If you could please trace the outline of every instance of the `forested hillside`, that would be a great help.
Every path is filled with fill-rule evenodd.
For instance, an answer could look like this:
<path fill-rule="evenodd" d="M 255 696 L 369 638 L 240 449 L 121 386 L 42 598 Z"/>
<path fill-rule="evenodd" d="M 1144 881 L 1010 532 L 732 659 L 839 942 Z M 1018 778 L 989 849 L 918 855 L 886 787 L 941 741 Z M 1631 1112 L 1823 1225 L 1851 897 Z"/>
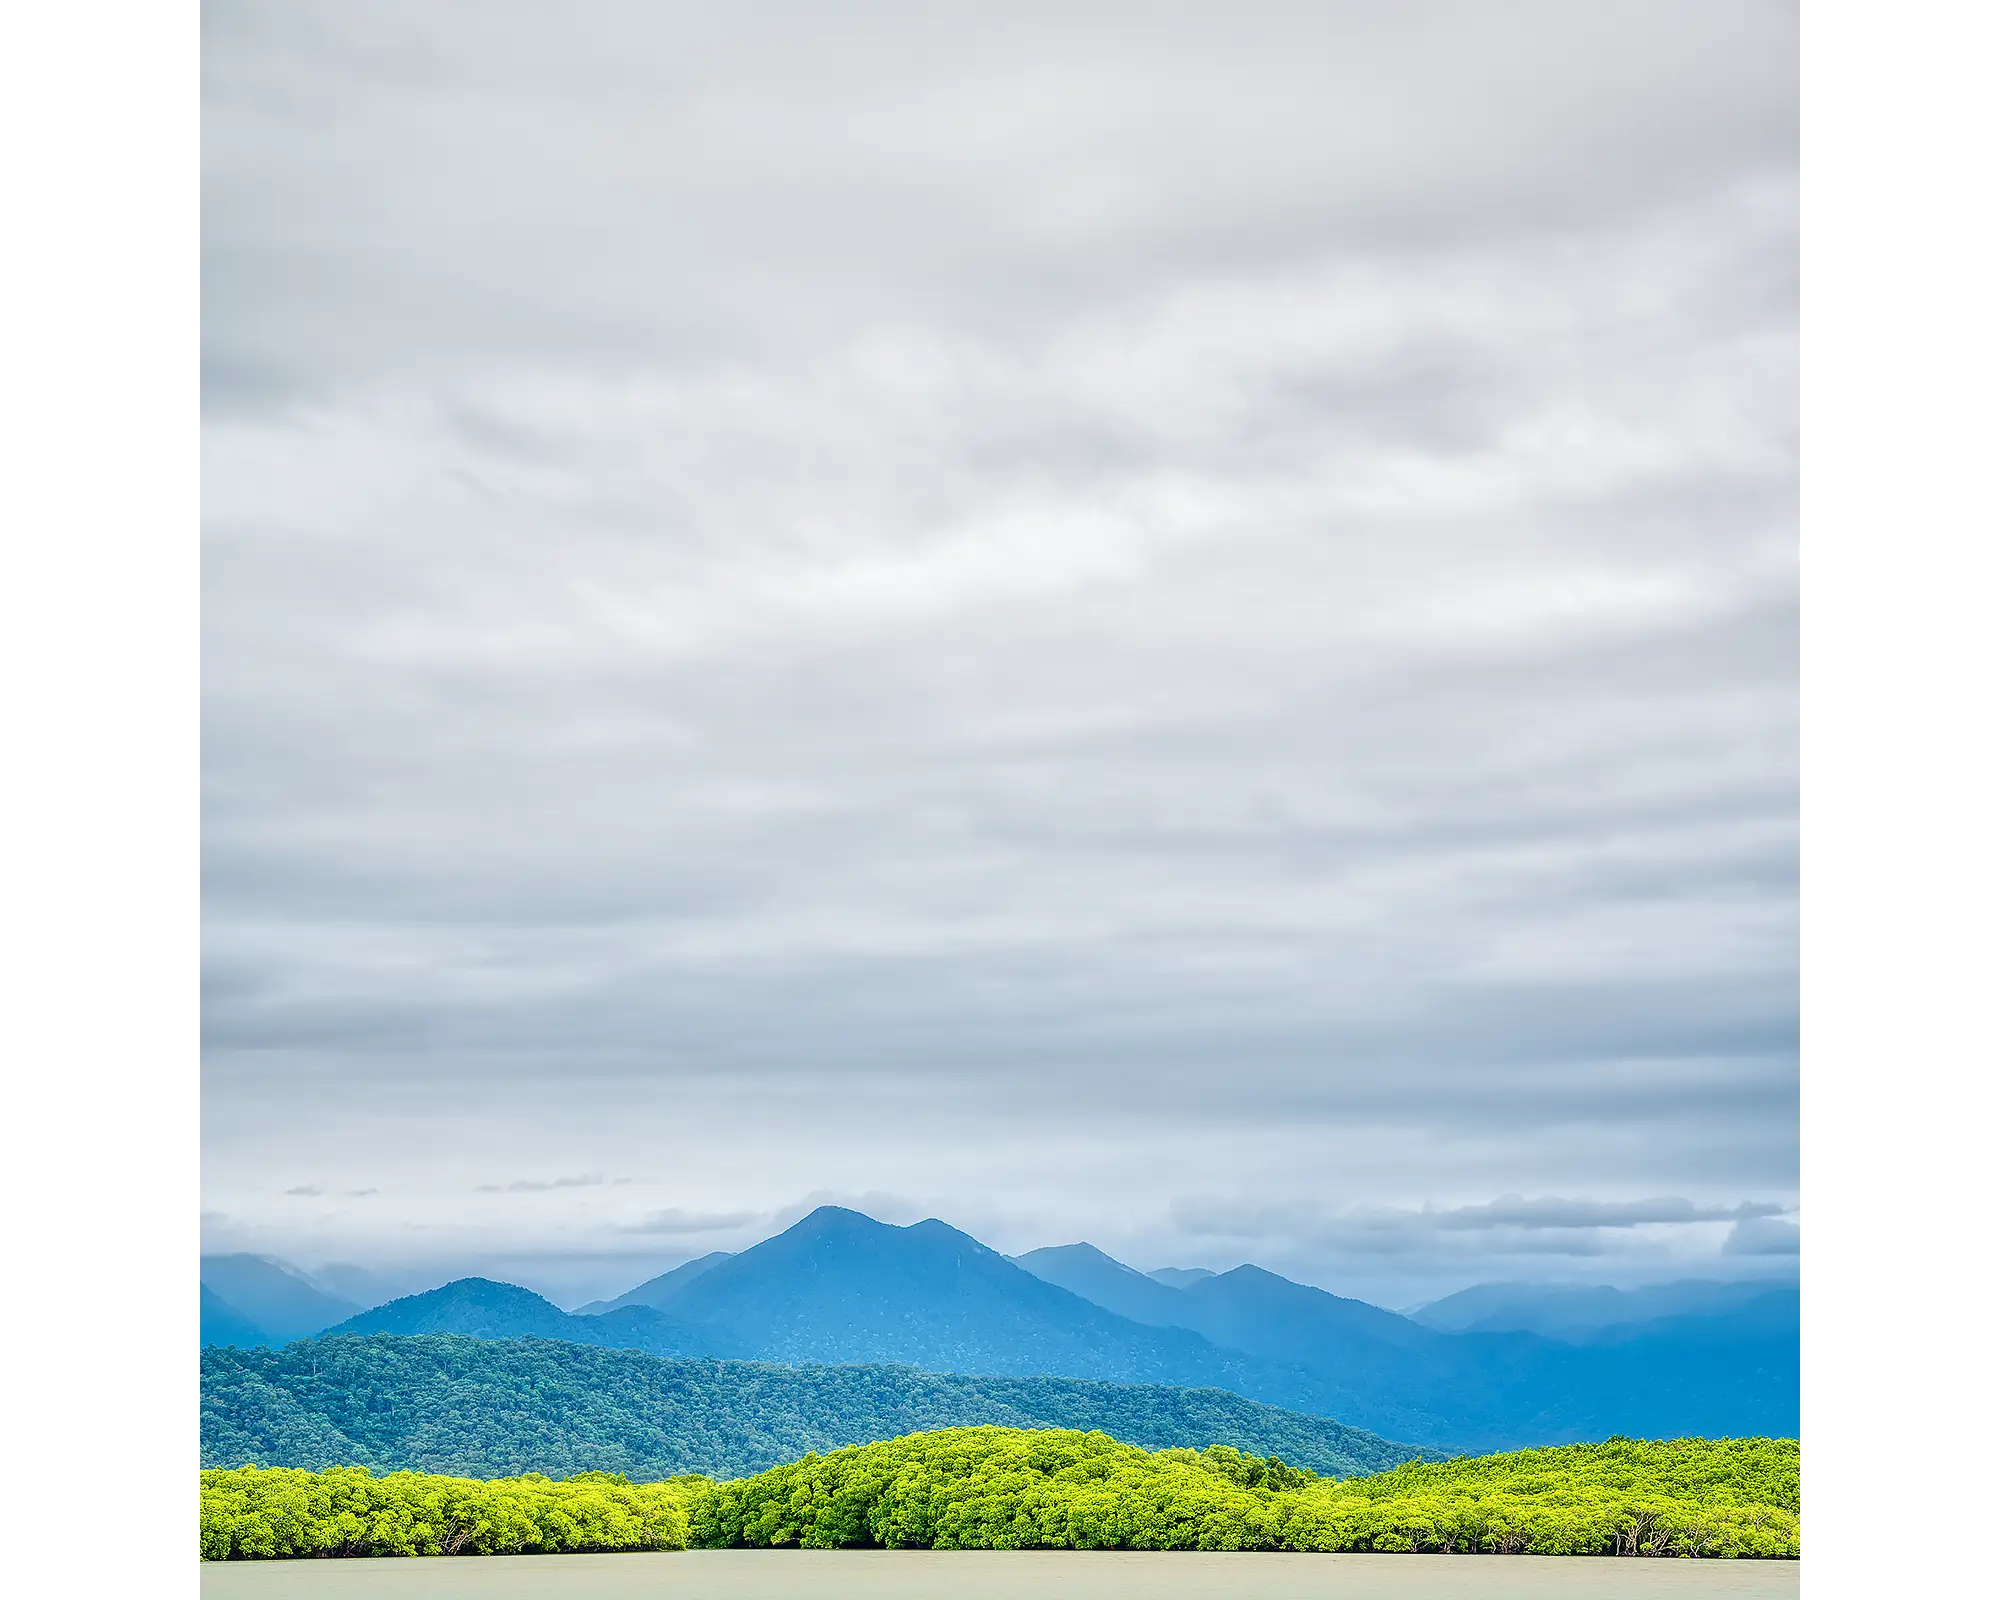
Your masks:
<path fill-rule="evenodd" d="M 1799 1553 L 1798 1445 L 1788 1440 L 1612 1442 L 1401 1468 L 1376 1476 L 1332 1483 L 1280 1460 L 1221 1447 L 1146 1452 L 1097 1433 L 984 1427 L 945 1430 L 808 1457 L 733 1483 L 686 1477 L 643 1487 L 597 1472 L 558 1483 L 533 1477 L 494 1483 L 405 1473 L 376 1479 L 360 1469 L 204 1471 L 200 1546 L 205 1560 L 327 1555 L 412 1555 L 741 1546 L 1375 1551 L 1796 1558 Z"/>
<path fill-rule="evenodd" d="M 1119 1385 L 1053 1378 L 948 1376 L 884 1366 L 784 1367 L 744 1362 L 682 1361 L 553 1341 L 331 1335 L 278 1350 L 205 1350 L 202 1355 L 202 1460 L 205 1467 L 363 1465 L 491 1477 L 530 1472 L 559 1476 L 606 1469 L 643 1481 L 692 1472 L 737 1476 L 817 1451 L 929 1429 L 977 1424 L 1092 1429 L 1146 1447 L 1227 1445 L 1284 1458 L 1331 1477 L 1376 1471 L 1423 1453 L 1327 1419 L 1279 1410 L 1221 1390 Z"/>

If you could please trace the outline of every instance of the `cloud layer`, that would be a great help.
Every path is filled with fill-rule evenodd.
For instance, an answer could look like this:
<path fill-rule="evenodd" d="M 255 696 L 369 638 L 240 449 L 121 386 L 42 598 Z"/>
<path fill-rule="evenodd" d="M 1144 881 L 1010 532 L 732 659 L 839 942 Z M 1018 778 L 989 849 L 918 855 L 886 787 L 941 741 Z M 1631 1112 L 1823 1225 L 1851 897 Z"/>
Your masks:
<path fill-rule="evenodd" d="M 348 1258 L 444 1251 L 665 1249 L 678 1218 L 775 1216 L 804 1192 L 901 1194 L 1018 1248 L 1076 1234 L 1184 1254 L 1191 1206 L 1458 1211 L 1531 1192 L 1613 1207 L 1674 1194 L 1697 1215 L 1659 1221 L 1713 1255 L 1729 1207 L 1791 1205 L 1796 1189 L 1796 33 L 1789 7 L 1731 4 L 1049 10 L 818 8 L 221 6 L 205 13 L 205 956 L 207 1205 L 257 1246 Z M 1302 1220 L 1261 1247 L 1323 1277 L 1355 1271 L 1344 1236 Z M 625 1186 L 520 1175 L 612 1172 Z"/>

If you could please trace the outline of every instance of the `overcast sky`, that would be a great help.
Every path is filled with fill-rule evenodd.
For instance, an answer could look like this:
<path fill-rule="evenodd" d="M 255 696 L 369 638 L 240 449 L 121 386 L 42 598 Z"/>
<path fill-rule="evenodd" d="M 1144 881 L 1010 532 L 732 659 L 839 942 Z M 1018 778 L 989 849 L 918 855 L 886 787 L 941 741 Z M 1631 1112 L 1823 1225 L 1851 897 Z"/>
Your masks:
<path fill-rule="evenodd" d="M 489 1269 L 576 1302 L 841 1199 L 893 1222 L 938 1215 L 1009 1251 L 1087 1238 L 1141 1266 L 1263 1264 L 1396 1305 L 1490 1278 L 1639 1279 L 1790 1270 L 1797 1241 L 1797 40 L 1794 8 L 1755 0 L 1262 6 L 257 4 L 205 8 L 205 1246 L 406 1270 Z"/>

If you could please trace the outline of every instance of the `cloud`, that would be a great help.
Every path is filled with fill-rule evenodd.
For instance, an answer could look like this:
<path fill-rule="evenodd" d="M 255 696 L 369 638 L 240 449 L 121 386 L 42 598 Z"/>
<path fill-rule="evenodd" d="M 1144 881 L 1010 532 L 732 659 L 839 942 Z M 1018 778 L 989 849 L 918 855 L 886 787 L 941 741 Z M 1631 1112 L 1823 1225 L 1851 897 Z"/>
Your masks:
<path fill-rule="evenodd" d="M 204 10 L 204 1199 L 248 1239 L 321 1259 L 637 1246 L 633 1216 L 777 1217 L 797 1194 L 908 1196 L 1008 1247 L 1171 1225 L 1176 1196 L 1305 1207 L 1299 1270 L 1342 1270 L 1350 1240 L 1405 1241 L 1410 1262 L 1548 1244 L 1647 1248 L 1680 1222 L 1505 1220 L 1457 1197 L 1682 1194 L 1699 1210 L 1797 1188 L 1797 28 L 1790 7 L 1684 1 L 1164 12 L 1143 28 L 1073 9 L 985 22 L 887 6 L 861 20 L 604 2 L 570 15 L 499 0 L 476 9 L 217 6 Z M 396 1198 L 343 1220 L 273 1203 L 298 1169 Z M 633 1175 L 497 1221 L 479 1195 L 554 1191 L 495 1171 Z M 1366 1221 L 1429 1196 L 1458 1222 Z"/>
<path fill-rule="evenodd" d="M 1737 1222 L 1722 1245 L 1723 1254 L 1746 1256 L 1797 1256 L 1800 1251 L 1800 1229 L 1798 1223 L 1772 1217 L 1760 1217 Z"/>
<path fill-rule="evenodd" d="M 1766 1201 L 1704 1206 L 1683 1198 L 1667 1197 L 1634 1201 L 1607 1201 L 1547 1197 L 1533 1200 L 1511 1194 L 1486 1203 L 1444 1208 L 1359 1207 L 1336 1215 L 1311 1206 L 1244 1203 L 1189 1198 L 1174 1202 L 1174 1219 L 1189 1233 L 1247 1237 L 1314 1227 L 1367 1232 L 1531 1230 L 1617 1229 L 1769 1218 L 1785 1209 Z"/>
<path fill-rule="evenodd" d="M 476 1186 L 475 1193 L 537 1193 L 568 1189 L 602 1187 L 608 1182 L 603 1176 L 586 1174 L 545 1180 L 518 1179 L 505 1184 L 484 1184 Z"/>
<path fill-rule="evenodd" d="M 1227 1239 L 1251 1248 L 1276 1246 L 1291 1256 L 1303 1249 L 1363 1256 L 1464 1253 L 1468 1249 L 1492 1255 L 1658 1255 L 1661 1245 L 1657 1230 L 1731 1221 L 1730 1240 L 1786 1209 L 1772 1201 L 1703 1205 L 1677 1196 L 1622 1202 L 1550 1197 L 1530 1200 L 1511 1194 L 1486 1203 L 1449 1207 L 1359 1206 L 1337 1210 L 1314 1205 L 1190 1197 L 1177 1199 L 1170 1208 L 1174 1223 L 1188 1239 Z M 1644 1232 L 1645 1239 L 1619 1238 Z"/>
<path fill-rule="evenodd" d="M 1732 1206 L 1698 1205 L 1686 1199 L 1668 1197 L 1627 1202 L 1547 1198 L 1528 1201 L 1512 1194 L 1485 1204 L 1438 1210 L 1427 1209 L 1420 1214 L 1433 1226 L 1446 1229 L 1476 1229 L 1511 1227 L 1535 1229 L 1622 1228 L 1662 1224 L 1686 1224 L 1773 1216 L 1783 1208 L 1772 1203 L 1746 1202 Z"/>
<path fill-rule="evenodd" d="M 285 1190 L 286 1196 L 305 1197 L 319 1197 L 327 1191 L 316 1185 L 300 1185 Z"/>
<path fill-rule="evenodd" d="M 752 1212 L 702 1212 L 676 1208 L 669 1208 L 653 1212 L 636 1222 L 623 1225 L 623 1232 L 674 1236 L 732 1231 L 761 1220 L 759 1214 Z"/>

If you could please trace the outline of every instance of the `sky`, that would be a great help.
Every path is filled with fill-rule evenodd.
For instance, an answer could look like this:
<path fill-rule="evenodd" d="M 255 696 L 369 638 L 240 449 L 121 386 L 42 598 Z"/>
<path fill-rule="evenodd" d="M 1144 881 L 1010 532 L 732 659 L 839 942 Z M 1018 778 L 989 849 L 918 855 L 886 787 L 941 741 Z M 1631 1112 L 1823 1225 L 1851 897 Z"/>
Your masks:
<path fill-rule="evenodd" d="M 481 1270 L 577 1303 L 840 1202 L 900 1224 L 936 1215 L 1009 1252 L 1085 1238 L 1142 1268 L 1248 1261 L 1393 1306 L 1500 1279 L 1625 1282 L 1794 1272 L 1798 1245 L 1797 14 L 1756 0 L 1182 6 L 259 4 L 203 9 L 204 1248 L 370 1267 L 400 1284 Z"/>

